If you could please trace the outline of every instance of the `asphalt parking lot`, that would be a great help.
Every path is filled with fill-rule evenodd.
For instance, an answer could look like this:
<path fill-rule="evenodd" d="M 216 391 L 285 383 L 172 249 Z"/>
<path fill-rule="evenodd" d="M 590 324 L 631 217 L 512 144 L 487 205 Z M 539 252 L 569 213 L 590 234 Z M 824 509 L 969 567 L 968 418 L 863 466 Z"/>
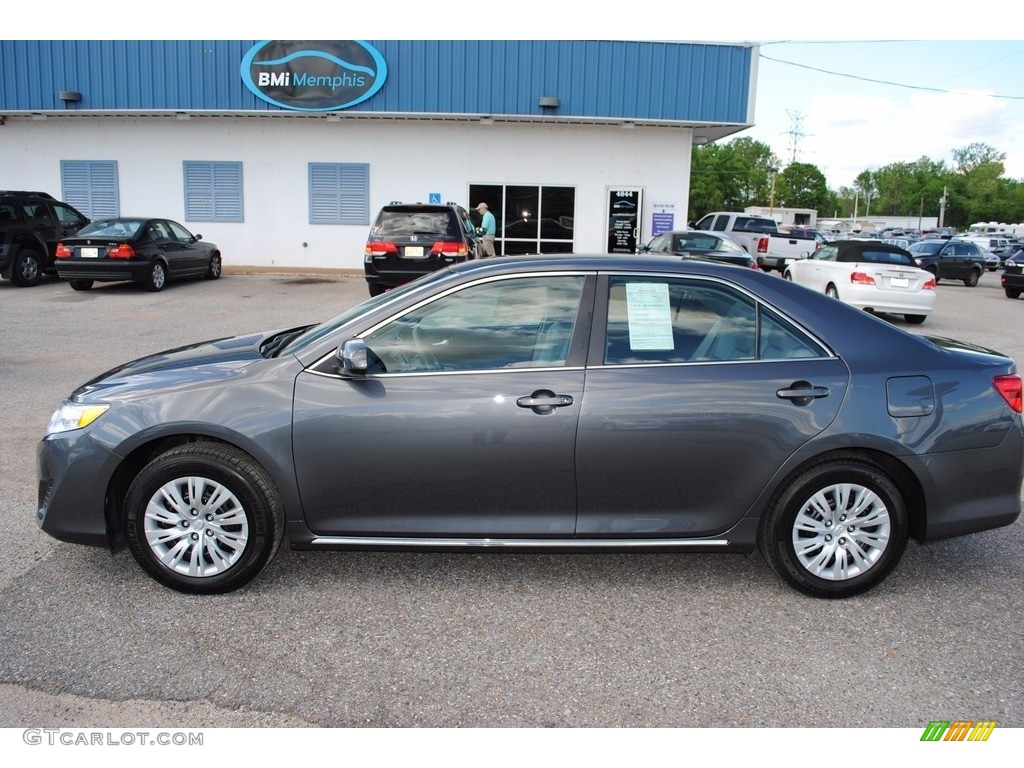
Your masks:
<path fill-rule="evenodd" d="M 35 446 L 53 409 L 75 386 L 127 359 L 194 341 L 329 318 L 367 294 L 358 277 L 226 274 L 221 280 L 173 283 L 157 295 L 116 283 L 77 294 L 55 278 L 27 290 L 0 281 L 0 373 L 9 413 L 0 442 L 0 727 L 265 727 L 269 726 L 464 727 L 923 727 L 933 720 L 996 720 L 1001 727 L 1024 727 L 1024 669 L 1020 663 L 1024 598 L 1024 524 L 922 547 L 912 541 L 896 571 L 877 590 L 836 603 L 805 597 L 782 584 L 758 555 L 636 555 L 317 553 L 282 552 L 258 579 L 239 593 L 199 598 L 168 591 L 143 574 L 127 551 L 116 553 L 54 541 L 35 527 Z M 956 337 L 1005 352 L 1024 364 L 1024 300 L 1005 299 L 996 273 L 986 273 L 976 289 L 942 281 L 935 312 L 922 327 L 899 324 L 911 332 Z"/>

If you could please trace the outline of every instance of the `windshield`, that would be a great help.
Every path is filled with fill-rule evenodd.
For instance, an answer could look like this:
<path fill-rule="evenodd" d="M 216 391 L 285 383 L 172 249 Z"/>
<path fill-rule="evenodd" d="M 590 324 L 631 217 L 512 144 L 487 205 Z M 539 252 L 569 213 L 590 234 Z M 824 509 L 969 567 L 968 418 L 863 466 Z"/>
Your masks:
<path fill-rule="evenodd" d="M 332 334 L 340 328 L 361 316 L 373 312 L 378 308 L 402 296 L 412 293 L 419 292 L 434 281 L 446 279 L 452 275 L 446 268 L 422 276 L 415 280 L 366 300 L 325 322 L 311 327 L 293 340 L 280 352 L 297 354 L 321 341 Z"/>
<path fill-rule="evenodd" d="M 939 252 L 946 243 L 943 239 L 938 241 L 923 241 L 913 244 L 907 250 L 913 254 L 918 255 L 932 255 Z"/>

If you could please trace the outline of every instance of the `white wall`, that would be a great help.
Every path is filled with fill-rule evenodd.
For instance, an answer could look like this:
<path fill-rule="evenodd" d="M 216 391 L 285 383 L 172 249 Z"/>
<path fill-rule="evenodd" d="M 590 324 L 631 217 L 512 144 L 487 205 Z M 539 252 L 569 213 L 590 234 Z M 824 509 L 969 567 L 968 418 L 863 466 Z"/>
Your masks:
<path fill-rule="evenodd" d="M 360 271 L 368 226 L 310 225 L 308 209 L 308 162 L 356 162 L 370 165 L 370 222 L 381 206 L 392 200 L 427 202 L 430 192 L 466 206 L 469 184 L 544 184 L 576 187 L 575 249 L 578 254 L 604 252 L 607 240 L 606 188 L 639 187 L 646 191 L 641 241 L 649 240 L 652 203 L 675 205 L 677 227 L 684 226 L 688 204 L 691 140 L 690 129 L 541 124 L 348 119 L 333 123 L 318 118 L 258 117 L 235 118 L 194 116 L 188 121 L 160 118 L 8 119 L 0 128 L 0 189 L 39 189 L 61 197 L 60 160 L 117 160 L 121 214 L 162 216 L 176 220 L 220 246 L 226 267 L 267 266 L 334 268 Z M 244 223 L 190 222 L 184 219 L 183 160 L 243 162 Z"/>

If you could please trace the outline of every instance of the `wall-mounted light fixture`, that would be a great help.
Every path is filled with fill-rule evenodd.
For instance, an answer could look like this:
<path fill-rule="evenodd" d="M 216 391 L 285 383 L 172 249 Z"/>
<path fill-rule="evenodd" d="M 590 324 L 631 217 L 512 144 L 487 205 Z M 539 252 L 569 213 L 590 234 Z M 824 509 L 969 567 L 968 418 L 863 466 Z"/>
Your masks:
<path fill-rule="evenodd" d="M 698 146 L 703 146 L 709 143 L 709 138 L 702 136 L 694 136 L 692 140 L 693 145 Z"/>
<path fill-rule="evenodd" d="M 541 96 L 538 100 L 538 105 L 543 108 L 557 108 L 560 106 L 560 102 L 559 98 L 552 96 Z"/>
<path fill-rule="evenodd" d="M 191 116 L 187 113 L 183 112 L 179 112 L 175 114 L 175 118 L 180 121 L 187 121 L 191 119 Z"/>
<path fill-rule="evenodd" d="M 63 90 L 59 92 L 59 99 L 68 103 L 75 103 L 80 102 L 82 97 L 80 92 L 68 90 Z"/>
<path fill-rule="evenodd" d="M 621 128 L 627 130 L 631 130 L 635 129 L 635 123 L 631 121 L 625 121 L 621 123 Z"/>
<path fill-rule="evenodd" d="M 335 114 L 329 114 L 326 119 L 327 122 L 337 123 L 341 122 L 341 117 Z"/>
<path fill-rule="evenodd" d="M 493 122 L 493 117 L 489 116 L 482 116 L 479 122 L 483 125 L 492 125 L 494 121 Z"/>

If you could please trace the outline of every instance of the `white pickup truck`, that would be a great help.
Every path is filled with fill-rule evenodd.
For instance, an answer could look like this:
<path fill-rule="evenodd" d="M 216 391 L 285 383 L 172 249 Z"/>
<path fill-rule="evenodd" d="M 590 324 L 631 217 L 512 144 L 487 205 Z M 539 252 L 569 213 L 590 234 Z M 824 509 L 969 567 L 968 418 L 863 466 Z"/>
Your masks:
<path fill-rule="evenodd" d="M 701 218 L 695 225 L 694 229 L 724 232 L 744 248 L 751 255 L 756 257 L 761 268 L 767 271 L 774 269 L 783 272 L 787 263 L 797 259 L 806 258 L 817 249 L 820 244 L 814 236 L 784 234 L 780 232 L 776 223 L 772 218 L 764 216 L 739 212 L 712 212 Z"/>

